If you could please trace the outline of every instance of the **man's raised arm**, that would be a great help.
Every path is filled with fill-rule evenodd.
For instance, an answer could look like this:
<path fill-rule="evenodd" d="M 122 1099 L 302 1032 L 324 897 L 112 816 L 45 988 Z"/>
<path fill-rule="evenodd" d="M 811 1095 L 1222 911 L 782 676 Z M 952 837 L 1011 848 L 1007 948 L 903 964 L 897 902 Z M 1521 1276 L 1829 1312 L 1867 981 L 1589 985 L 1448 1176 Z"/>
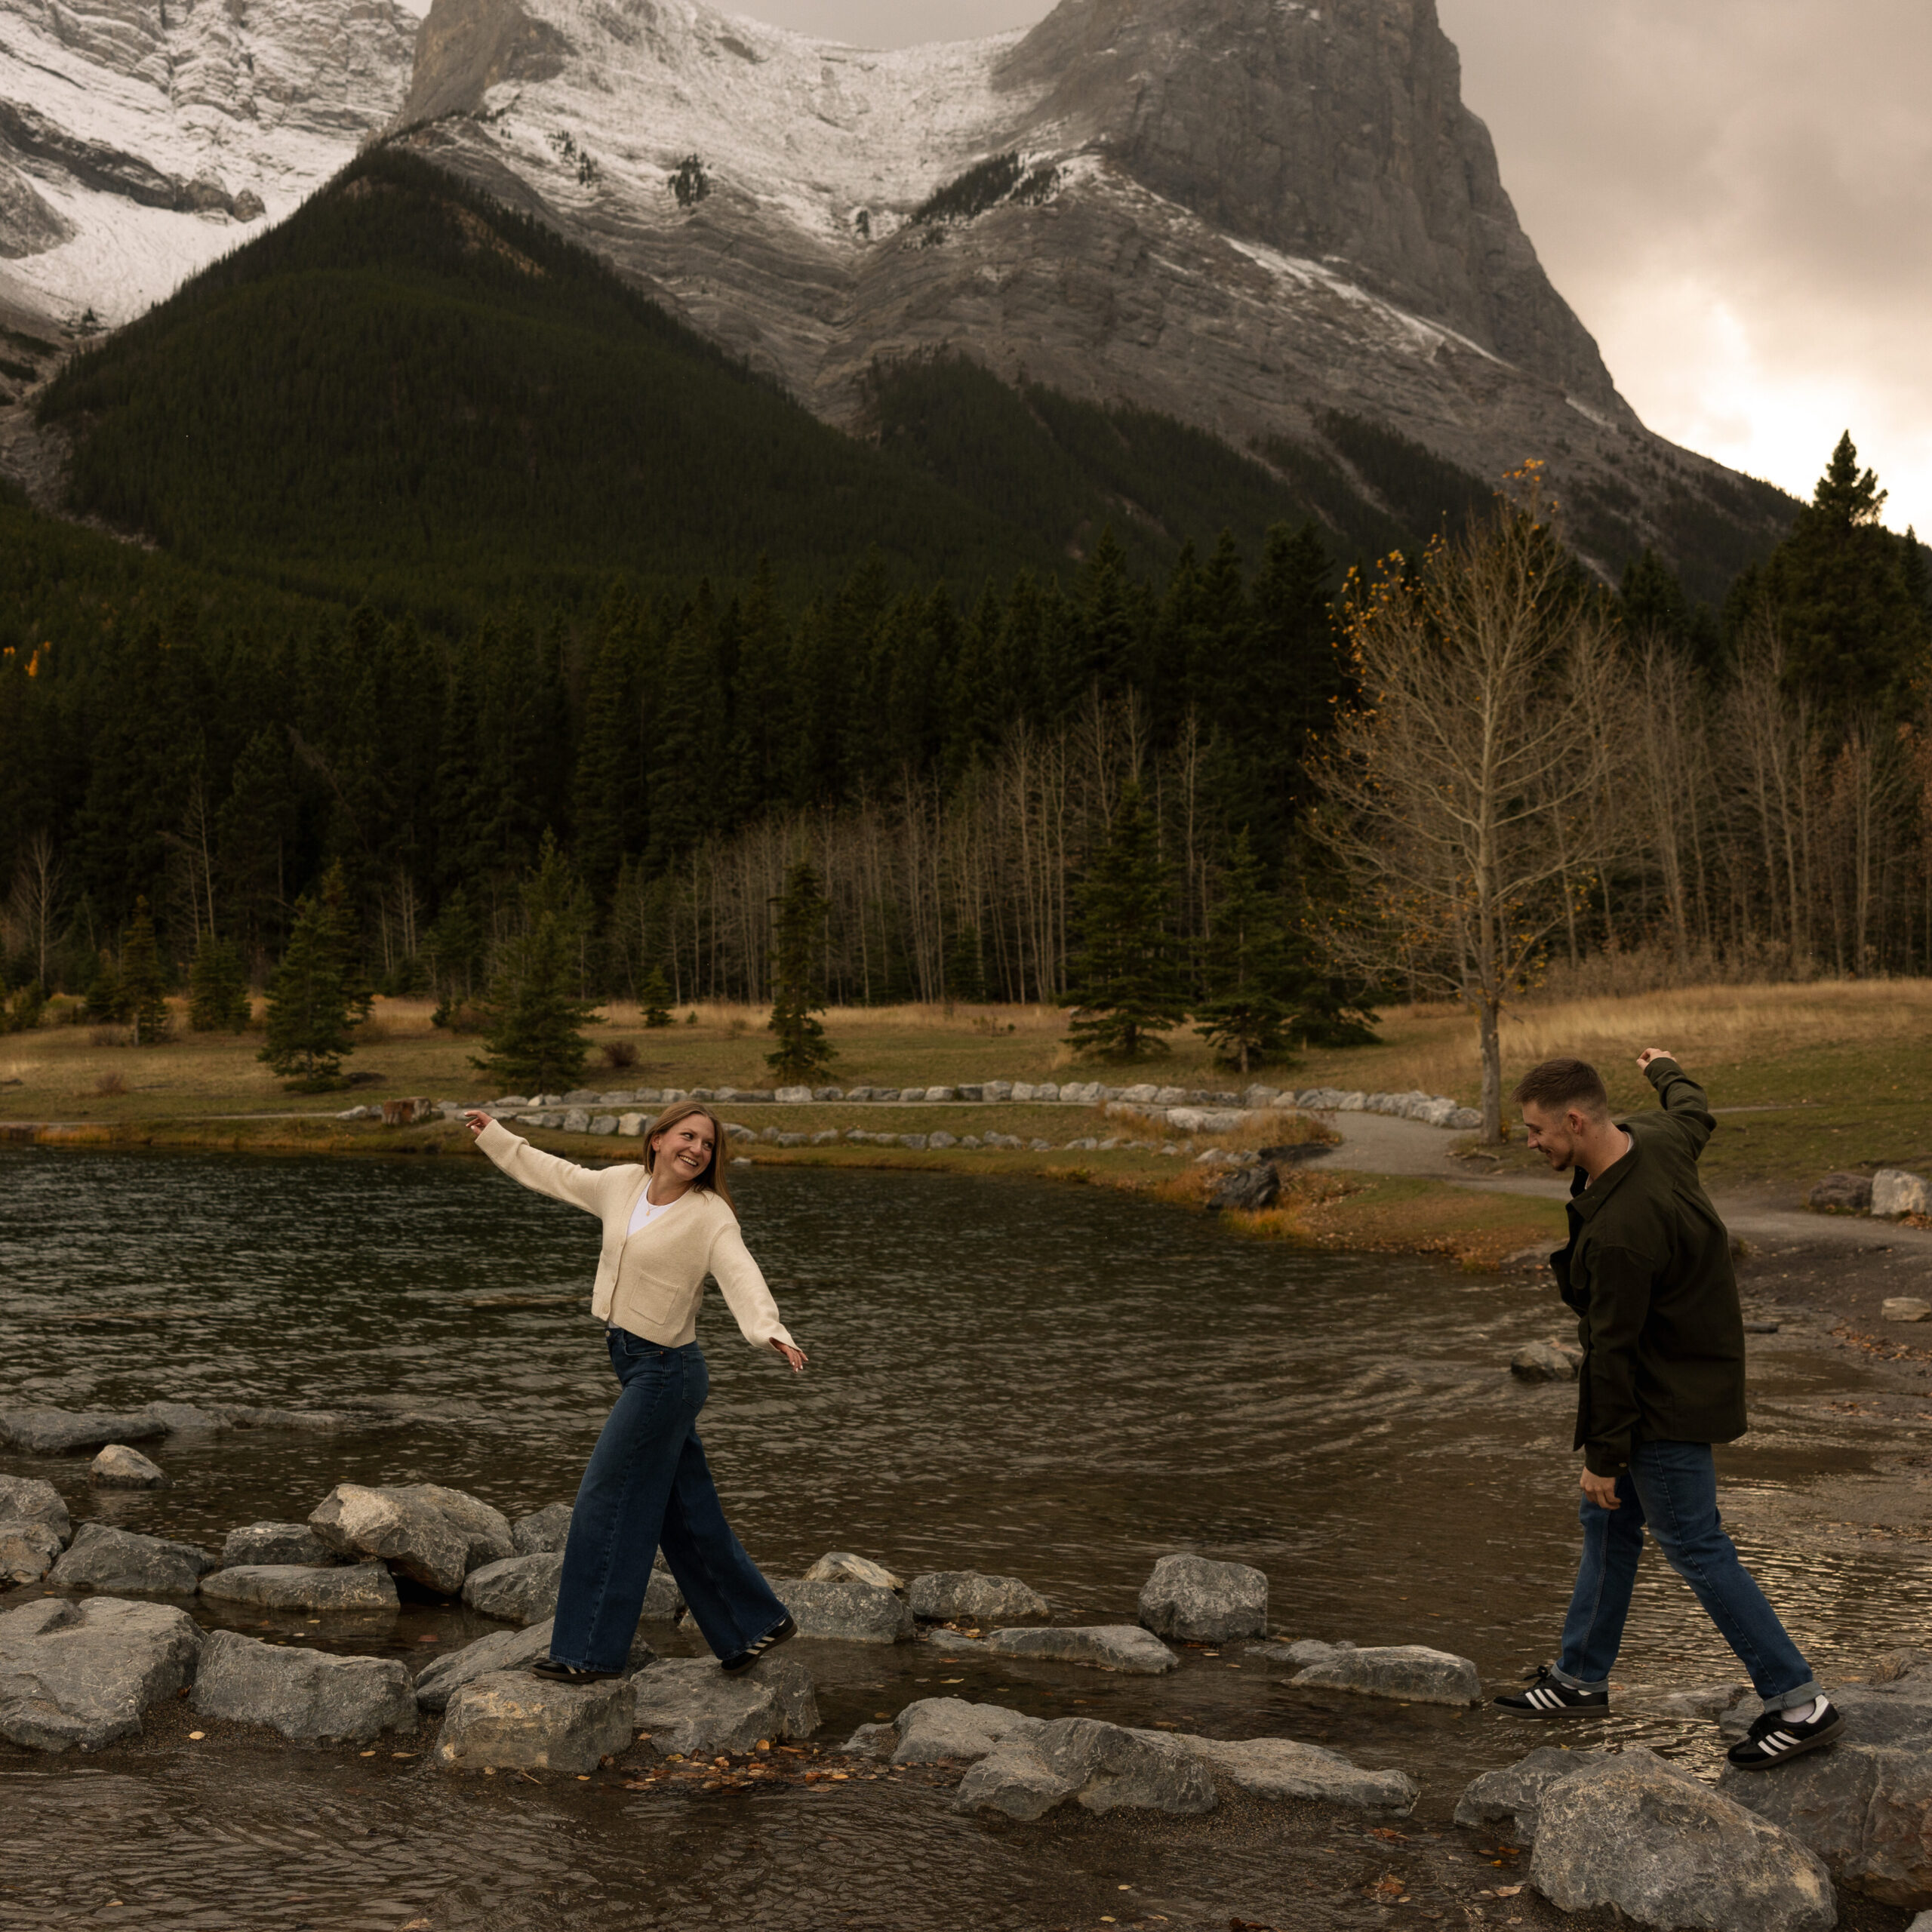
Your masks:
<path fill-rule="evenodd" d="M 1706 1091 L 1687 1074 L 1669 1050 L 1647 1048 L 1638 1057 L 1637 1063 L 1657 1093 L 1663 1108 L 1684 1130 L 1694 1153 L 1700 1154 L 1715 1129 L 1715 1122 L 1709 1109 Z"/>

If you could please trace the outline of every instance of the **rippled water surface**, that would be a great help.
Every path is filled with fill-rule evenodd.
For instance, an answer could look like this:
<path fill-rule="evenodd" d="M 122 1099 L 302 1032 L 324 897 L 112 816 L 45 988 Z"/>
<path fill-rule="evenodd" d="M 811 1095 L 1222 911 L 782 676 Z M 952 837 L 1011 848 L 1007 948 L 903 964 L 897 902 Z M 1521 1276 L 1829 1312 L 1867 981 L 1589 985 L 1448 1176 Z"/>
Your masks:
<path fill-rule="evenodd" d="M 901 1572 L 968 1567 L 1021 1575 L 1048 1595 L 1059 1621 L 1128 1621 L 1152 1560 L 1180 1547 L 1260 1565 L 1281 1632 L 1454 1649 L 1500 1678 L 1548 1655 L 1574 1561 L 1573 1391 L 1516 1384 L 1500 1368 L 1514 1346 L 1561 1325 L 1550 1293 L 1416 1259 L 1313 1256 L 1238 1238 L 1211 1220 L 1094 1189 L 903 1174 L 740 1170 L 743 1226 L 813 1365 L 802 1380 L 746 1346 L 715 1295 L 700 1330 L 713 1371 L 703 1434 L 735 1525 L 760 1563 L 783 1576 L 833 1547 L 875 1555 Z M 439 1419 L 394 1432 L 328 1436 L 257 1430 L 151 1445 L 174 1482 L 155 1495 L 92 1497 L 82 1459 L 0 1458 L 0 1468 L 56 1479 L 75 1513 L 212 1544 L 238 1522 L 305 1516 L 335 1481 L 435 1480 L 476 1491 L 512 1515 L 571 1494 L 613 1389 L 586 1297 L 598 1239 L 592 1218 L 516 1189 L 480 1159 L 417 1162 L 115 1156 L 22 1150 L 0 1154 L 0 1400 L 115 1407 L 161 1396 L 318 1405 L 401 1398 Z M 148 1924 L 394 1926 L 434 1906 L 433 1924 L 895 1924 L 914 1867 L 924 1924 L 1044 1923 L 1121 1857 L 1158 1861 L 1160 1838 L 1075 1820 L 1020 1835 L 953 1818 L 939 1793 L 843 1792 L 639 1814 L 604 1793 L 481 1792 L 423 1776 L 349 1772 L 325 1753 L 266 1752 L 240 1785 L 185 1747 L 153 1746 L 118 1766 L 0 1756 L 0 1845 L 58 1842 L 78 1890 L 0 1891 L 0 1924 L 54 1923 L 103 1908 L 100 1875 L 148 1870 Z M 1423 1777 L 1424 1815 L 1444 1816 L 1463 1780 L 1523 1748 L 1489 1715 L 1315 1700 L 1232 1651 L 1150 1681 L 1042 1666 L 956 1667 L 966 1695 L 1235 1734 L 1306 1735 Z M 1839 1558 L 1754 1546 L 1746 1552 L 1814 1662 L 1826 1670 L 1923 1620 L 1928 1577 L 1909 1555 Z M 1792 1407 L 1852 1371 L 1774 1344 L 1753 1362 L 1761 1433 L 1725 1460 L 1730 1483 L 1774 1491 L 1858 1463 Z M 1734 1679 L 1734 1662 L 1654 1554 L 1647 1564 L 1620 1674 L 1629 1681 Z M 826 1735 L 924 1694 L 939 1672 L 927 1644 L 884 1652 L 799 1644 L 820 1684 Z M 1230 1815 L 1174 1865 L 1201 1911 L 1261 1918 L 1284 1875 Z M 389 1630 L 337 1643 L 405 1654 L 425 1633 L 451 1642 L 485 1626 L 460 1612 L 415 1604 Z M 574 1306 L 478 1306 L 497 1298 L 576 1296 Z M 251 1903 L 222 1916 L 243 1872 Z"/>

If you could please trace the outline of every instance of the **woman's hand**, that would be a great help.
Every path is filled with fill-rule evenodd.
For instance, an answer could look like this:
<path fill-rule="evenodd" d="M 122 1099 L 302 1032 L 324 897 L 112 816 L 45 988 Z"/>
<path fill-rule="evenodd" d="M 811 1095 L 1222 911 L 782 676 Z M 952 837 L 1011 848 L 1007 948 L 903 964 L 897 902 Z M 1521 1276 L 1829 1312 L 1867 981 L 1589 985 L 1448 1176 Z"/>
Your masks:
<path fill-rule="evenodd" d="M 494 1116 L 483 1109 L 471 1109 L 465 1110 L 463 1118 L 473 1136 L 478 1136 L 492 1122 Z"/>
<path fill-rule="evenodd" d="M 795 1374 L 804 1372 L 808 1358 L 804 1351 L 775 1337 L 771 1340 L 771 1346 L 784 1358 Z"/>

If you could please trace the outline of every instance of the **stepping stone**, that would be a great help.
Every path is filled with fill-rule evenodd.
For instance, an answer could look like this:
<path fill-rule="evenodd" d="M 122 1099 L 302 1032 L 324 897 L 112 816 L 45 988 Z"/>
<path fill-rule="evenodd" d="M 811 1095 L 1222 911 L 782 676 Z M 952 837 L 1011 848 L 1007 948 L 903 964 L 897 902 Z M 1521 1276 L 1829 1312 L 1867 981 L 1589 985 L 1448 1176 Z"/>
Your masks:
<path fill-rule="evenodd" d="M 0 1586 L 21 1586 L 38 1582 L 47 1575 L 60 1555 L 62 1546 L 59 1537 L 46 1522 L 26 1518 L 0 1518 Z"/>
<path fill-rule="evenodd" d="M 740 1673 L 728 1675 L 709 1659 L 662 1658 L 635 1678 L 636 1730 L 649 1734 L 650 1748 L 657 1755 L 729 1753 L 749 1750 L 761 1740 L 801 1739 L 817 1730 L 819 1718 L 813 1681 L 802 1666 L 781 1656 L 772 1656 Z"/>
<path fill-rule="evenodd" d="M 124 1443 L 110 1443 L 102 1448 L 89 1466 L 88 1481 L 95 1487 L 114 1489 L 146 1490 L 167 1486 L 170 1480 L 164 1471 L 149 1458 Z"/>
<path fill-rule="evenodd" d="M 185 1611 L 173 1606 L 97 1597 L 78 1603 L 45 1598 L 0 1615 L 0 1738 L 31 1749 L 94 1749 L 140 1733 L 143 1712 L 174 1696 L 193 1675 L 203 1636 Z"/>
<path fill-rule="evenodd" d="M 924 1574 L 914 1578 L 908 1589 L 908 1602 L 916 1620 L 968 1622 L 977 1624 L 997 1624 L 1048 1616 L 1051 1609 L 1045 1598 L 1019 1579 L 971 1571 Z"/>
<path fill-rule="evenodd" d="M 1342 1650 L 1300 1670 L 1291 1681 L 1296 1684 L 1344 1690 L 1411 1703 L 1424 1703 L 1466 1706 L 1479 1702 L 1481 1684 L 1472 1660 L 1423 1646 L 1407 1645 Z"/>
<path fill-rule="evenodd" d="M 457 1690 L 485 1675 L 526 1669 L 529 1664 L 549 1654 L 554 1620 L 547 1620 L 521 1630 L 494 1632 L 448 1654 L 436 1657 L 415 1678 L 414 1690 L 419 1706 L 425 1709 L 441 1713 Z M 657 1654 L 640 1634 L 632 1639 L 626 1669 L 633 1675 L 655 1661 Z"/>
<path fill-rule="evenodd" d="M 263 1521 L 229 1531 L 223 1543 L 221 1560 L 223 1568 L 259 1565 L 306 1565 L 321 1567 L 342 1564 L 346 1559 L 328 1548 L 308 1524 Z"/>
<path fill-rule="evenodd" d="M 334 1656 L 297 1646 L 272 1644 L 232 1631 L 209 1632 L 203 1644 L 191 1701 L 195 1710 L 204 1717 L 266 1725 L 295 1741 L 368 1743 L 385 1732 L 412 1732 L 420 1721 L 406 1667 L 397 1659 Z"/>
<path fill-rule="evenodd" d="M 1138 1596 L 1140 1622 L 1155 1635 L 1176 1641 L 1217 1642 L 1266 1635 L 1268 1588 L 1266 1574 L 1254 1567 L 1182 1553 L 1160 1558 Z"/>
<path fill-rule="evenodd" d="M 70 1539 L 72 1531 L 69 1515 L 63 1500 L 51 1484 L 39 1479 L 0 1475 L 0 1519 L 38 1521 L 51 1528 L 63 1545 Z"/>
<path fill-rule="evenodd" d="M 604 1757 L 626 1751 L 632 1741 L 636 1679 L 619 1678 L 580 1687 L 553 1683 L 521 1671 L 485 1674 L 463 1685 L 450 1698 L 431 1758 L 438 1768 L 477 1774 L 488 1769 L 546 1770 L 572 1774 L 595 1771 Z"/>
<path fill-rule="evenodd" d="M 199 1594 L 210 1599 L 276 1609 L 320 1612 L 396 1612 L 400 1603 L 394 1578 L 385 1564 L 373 1563 L 322 1567 L 304 1565 L 241 1565 L 216 1571 L 200 1580 Z"/>
<path fill-rule="evenodd" d="M 1001 1629 L 986 1639 L 986 1648 L 1000 1654 L 1058 1662 L 1097 1666 L 1128 1674 L 1160 1674 L 1177 1668 L 1180 1660 L 1168 1647 L 1139 1626 L 1101 1626 Z"/>
<path fill-rule="evenodd" d="M 441 1594 L 455 1595 L 461 1592 L 469 1568 L 469 1539 L 438 1511 L 419 1499 L 355 1484 L 339 1484 L 309 1517 L 309 1524 L 325 1545 L 340 1555 L 386 1560 L 398 1572 Z"/>
<path fill-rule="evenodd" d="M 993 1809 L 1014 1818 L 1029 1821 L 1070 1800 L 1095 1813 L 1131 1808 L 1190 1816 L 1212 1810 L 1218 1801 L 1207 1764 L 1172 1740 L 1087 1718 L 1069 1718 L 1045 1724 L 1035 1733 L 1008 1739 L 969 1769 L 956 1794 L 954 1808 L 964 1812 Z"/>
<path fill-rule="evenodd" d="M 96 1521 L 82 1524 L 72 1543 L 48 1574 L 52 1586 L 65 1590 L 85 1586 L 105 1592 L 128 1591 L 192 1595 L 201 1577 L 216 1567 L 214 1558 L 198 1546 L 113 1528 Z"/>
<path fill-rule="evenodd" d="M 862 1582 L 820 1582 L 770 1578 L 771 1588 L 792 1615 L 802 1637 L 859 1643 L 888 1644 L 912 1640 L 916 1632 L 912 1613 L 907 1604 L 891 1589 Z"/>
<path fill-rule="evenodd" d="M 557 1501 L 520 1518 L 512 1524 L 511 1533 L 515 1554 L 531 1555 L 560 1552 L 565 1547 L 573 1513 L 572 1505 Z"/>
<path fill-rule="evenodd" d="M 844 1552 L 832 1552 L 820 1558 L 805 1571 L 801 1580 L 809 1583 L 828 1582 L 856 1582 L 897 1593 L 906 1588 L 903 1580 L 883 1565 L 871 1559 Z"/>
<path fill-rule="evenodd" d="M 158 1418 L 142 1414 L 96 1411 L 69 1412 L 48 1407 L 0 1411 L 0 1441 L 27 1454 L 61 1454 L 82 1449 L 97 1450 L 110 1442 L 128 1443 L 157 1438 L 168 1433 L 166 1423 Z"/>

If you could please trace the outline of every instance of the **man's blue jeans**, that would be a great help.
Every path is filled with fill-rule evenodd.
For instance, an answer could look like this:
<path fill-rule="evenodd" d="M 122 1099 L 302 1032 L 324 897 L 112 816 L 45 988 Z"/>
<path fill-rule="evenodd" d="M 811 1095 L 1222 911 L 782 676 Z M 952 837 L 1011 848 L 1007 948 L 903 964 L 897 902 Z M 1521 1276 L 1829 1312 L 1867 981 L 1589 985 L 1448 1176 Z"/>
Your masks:
<path fill-rule="evenodd" d="M 1584 1544 L 1555 1678 L 1577 1689 L 1603 1689 L 1620 1651 L 1646 1526 L 1739 1658 L 1767 1711 L 1799 1705 L 1820 1694 L 1820 1687 L 1723 1530 L 1718 1509 L 1713 1453 L 1708 1444 L 1660 1441 L 1639 1443 L 1616 1486 L 1620 1507 L 1607 1510 L 1584 1496 L 1579 1507 Z"/>
<path fill-rule="evenodd" d="M 722 1658 L 742 1652 L 784 1620 L 786 1612 L 727 1524 L 694 1424 L 708 1395 L 708 1370 L 698 1344 L 666 1349 L 619 1328 L 606 1338 L 622 1392 L 603 1429 L 579 1488 L 567 1543 L 549 1655 L 575 1668 L 615 1672 L 625 1667 L 659 1545 L 700 1631 L 715 1654 Z"/>

